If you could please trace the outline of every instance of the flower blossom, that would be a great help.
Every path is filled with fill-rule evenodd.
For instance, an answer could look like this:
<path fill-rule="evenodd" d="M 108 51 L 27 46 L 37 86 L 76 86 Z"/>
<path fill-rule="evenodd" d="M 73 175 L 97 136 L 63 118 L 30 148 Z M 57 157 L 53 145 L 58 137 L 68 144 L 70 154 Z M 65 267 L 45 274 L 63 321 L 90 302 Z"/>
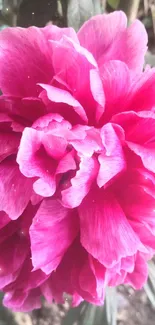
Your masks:
<path fill-rule="evenodd" d="M 116 286 L 120 284 L 128 284 L 137 289 L 141 288 L 147 279 L 147 262 L 155 252 L 155 98 L 155 70 L 148 67 L 144 70 L 144 58 L 147 48 L 147 36 L 144 26 L 137 20 L 127 28 L 127 18 L 121 11 L 94 17 L 85 23 L 77 34 L 72 28 L 60 28 L 51 25 L 44 28 L 8 28 L 0 32 L 0 88 L 2 92 L 0 99 L 0 247 L 0 288 L 4 293 L 4 305 L 15 310 L 28 311 L 40 307 L 42 295 L 49 301 L 63 302 L 64 293 L 71 294 L 73 307 L 77 305 L 83 300 L 99 305 L 104 304 L 105 290 L 107 286 Z"/>

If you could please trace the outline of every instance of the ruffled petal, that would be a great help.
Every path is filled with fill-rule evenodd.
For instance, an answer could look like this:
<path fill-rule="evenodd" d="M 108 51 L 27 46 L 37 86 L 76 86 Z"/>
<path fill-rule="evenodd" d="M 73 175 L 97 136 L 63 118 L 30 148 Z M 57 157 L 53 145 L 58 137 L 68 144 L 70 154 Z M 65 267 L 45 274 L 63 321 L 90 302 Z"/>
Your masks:
<path fill-rule="evenodd" d="M 113 194 L 107 191 L 94 189 L 87 196 L 83 201 L 79 209 L 80 222 L 81 236 L 81 242 L 87 251 L 102 264 L 107 267 L 111 267 L 118 263 L 122 258 L 130 256 L 136 253 L 138 249 L 145 250 L 139 239 L 132 229 L 126 218 L 125 214 L 118 203 Z"/>
<path fill-rule="evenodd" d="M 18 166 L 13 160 L 7 160 L 9 161 L 5 161 L 0 164 L 0 210 L 4 211 L 9 215 L 10 219 L 16 219 L 22 214 L 26 207 L 29 201 L 32 194 L 32 181 L 28 179 L 20 173 Z"/>
<path fill-rule="evenodd" d="M 78 224 L 78 220 L 77 216 L 76 211 L 65 208 L 61 205 L 58 201 L 50 199 L 45 199 L 41 205 L 33 221 L 32 225 L 30 229 L 31 244 L 32 256 L 32 262 L 35 269 L 41 268 L 44 272 L 48 274 L 56 269 L 68 248 L 72 243 L 77 234 L 79 229 Z M 46 240 L 44 239 L 46 235 Z"/>

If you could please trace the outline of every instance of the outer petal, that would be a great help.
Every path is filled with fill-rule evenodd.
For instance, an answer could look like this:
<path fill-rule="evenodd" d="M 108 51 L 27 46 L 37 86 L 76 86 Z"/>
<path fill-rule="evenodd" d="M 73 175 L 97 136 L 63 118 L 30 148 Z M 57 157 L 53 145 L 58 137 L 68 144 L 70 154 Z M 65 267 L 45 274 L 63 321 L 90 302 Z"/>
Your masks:
<path fill-rule="evenodd" d="M 126 29 L 127 23 L 126 15 L 122 12 L 115 12 L 107 15 L 100 15 L 92 18 L 84 24 L 78 33 L 78 37 L 82 46 L 86 47 L 93 54 L 99 65 L 103 64 L 103 63 L 112 59 L 115 59 L 123 61 L 128 65 L 131 70 L 136 71 L 141 71 L 144 63 L 144 55 L 147 49 L 146 45 L 147 43 L 147 35 L 144 26 L 139 21 L 135 21 L 128 29 Z"/>
<path fill-rule="evenodd" d="M 1 50 L 0 57 L 0 87 L 3 93 L 3 94 L 19 96 L 38 96 L 39 87 L 36 84 L 40 82 L 45 83 L 51 82 L 54 72 L 52 64 L 52 52 L 49 44 L 49 40 L 60 40 L 63 35 L 66 35 L 74 39 L 75 42 L 78 42 L 75 31 L 71 28 L 66 28 L 62 29 L 52 25 L 44 28 L 31 27 L 26 29 L 22 28 L 8 28 L 2 31 L 0 35 L 0 46 Z M 18 65 L 15 63 L 18 62 Z"/>
<path fill-rule="evenodd" d="M 11 282 L 14 281 L 18 274 L 21 268 L 28 253 L 28 244 L 26 238 L 17 236 L 16 234 L 1 244 L 0 268 L 1 272 L 0 273 L 0 287 L 1 289 L 7 285 Z M 11 264 L 11 269 L 10 267 Z"/>
<path fill-rule="evenodd" d="M 5 306 L 8 308 L 10 308 L 15 311 L 25 312 L 29 312 L 32 310 L 41 308 L 41 292 L 39 288 L 35 289 L 30 291 L 31 292 L 16 291 L 12 291 L 5 294 L 3 301 L 4 306 Z"/>
<path fill-rule="evenodd" d="M 4 161 L 4 162 L 0 164 L 0 210 L 4 211 L 8 214 L 11 219 L 17 219 L 22 213 L 26 207 L 29 201 L 32 194 L 32 181 L 24 177 L 20 172 L 18 168 L 18 166 L 15 162 L 10 160 L 11 161 Z"/>
<path fill-rule="evenodd" d="M 55 270 L 59 264 L 64 254 L 73 241 L 76 236 L 78 232 L 78 219 L 75 211 L 69 210 L 63 207 L 58 201 L 50 199 L 45 199 L 41 205 L 35 217 L 32 225 L 30 229 L 31 244 L 32 256 L 32 262 L 35 269 L 41 268 L 44 272 L 48 274 Z"/>
<path fill-rule="evenodd" d="M 126 110 L 126 106 L 128 102 L 128 97 L 130 92 L 131 84 L 131 80 L 130 71 L 127 65 L 123 62 L 116 60 L 112 60 L 103 64 L 100 68 L 100 73 L 103 85 L 104 92 L 105 96 L 105 111 L 100 122 L 101 125 L 109 120 L 113 114 L 117 113 L 120 111 Z"/>
<path fill-rule="evenodd" d="M 140 249 L 145 250 L 143 246 L 129 224 L 123 211 L 118 203 L 112 194 L 112 193 L 101 190 L 94 189 L 90 193 L 83 201 L 79 209 L 79 213 L 81 225 L 80 227 L 81 231 L 81 242 L 85 249 L 102 264 L 107 267 L 111 267 L 118 263 L 123 257 L 127 257 L 135 254 L 139 248 Z"/>
<path fill-rule="evenodd" d="M 53 76 L 53 70 L 51 58 L 51 53 L 49 47 L 48 41 L 44 35 L 44 30 L 35 27 L 31 27 L 27 29 L 19 28 L 10 28 L 3 30 L 0 36 L 0 46 L 1 50 L 0 57 L 0 87 L 4 95 L 11 95 L 24 97 L 29 96 L 38 96 L 39 87 L 35 85 L 39 82 L 50 82 Z M 18 61 L 18 65 L 16 64 Z"/>
<path fill-rule="evenodd" d="M 134 271 L 130 274 L 129 272 L 127 275 L 124 281 L 124 283 L 126 283 L 133 286 L 136 289 L 141 289 L 147 280 L 148 276 L 148 271 L 147 264 L 144 258 L 141 254 L 138 253 L 136 257 L 135 266 Z"/>

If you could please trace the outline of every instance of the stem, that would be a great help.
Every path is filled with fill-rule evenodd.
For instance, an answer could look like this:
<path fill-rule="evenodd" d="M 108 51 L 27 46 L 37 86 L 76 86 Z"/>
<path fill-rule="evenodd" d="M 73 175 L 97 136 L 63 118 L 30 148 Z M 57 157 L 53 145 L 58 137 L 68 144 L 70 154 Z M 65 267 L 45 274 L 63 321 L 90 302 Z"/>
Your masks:
<path fill-rule="evenodd" d="M 140 0 L 120 0 L 119 9 L 122 9 L 126 14 L 127 15 L 129 24 L 131 24 L 137 17 L 138 10 L 139 8 Z"/>

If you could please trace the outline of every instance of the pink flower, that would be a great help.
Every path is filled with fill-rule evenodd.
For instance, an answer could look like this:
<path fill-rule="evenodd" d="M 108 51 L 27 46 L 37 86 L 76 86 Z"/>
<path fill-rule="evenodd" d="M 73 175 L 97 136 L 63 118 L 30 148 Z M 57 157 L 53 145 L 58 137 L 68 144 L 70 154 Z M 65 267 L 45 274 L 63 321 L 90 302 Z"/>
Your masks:
<path fill-rule="evenodd" d="M 147 278 L 147 260 L 151 258 L 155 251 L 155 129 L 155 70 L 150 68 L 143 71 L 144 57 L 147 47 L 147 35 L 142 24 L 136 20 L 128 29 L 126 16 L 120 11 L 107 15 L 97 16 L 86 22 L 77 34 L 71 28 L 61 29 L 55 26 L 49 26 L 42 29 L 31 27 L 27 29 L 11 28 L 3 30 L 0 34 L 0 87 L 2 94 L 0 101 L 0 246 L 1 250 L 0 263 L 0 289 L 5 292 L 4 304 L 12 309 L 26 311 L 40 307 L 42 294 L 48 301 L 63 301 L 63 292 L 71 294 L 73 298 L 73 306 L 77 305 L 84 299 L 92 303 L 100 305 L 104 302 L 105 287 L 127 283 L 138 289 L 142 287 Z"/>

